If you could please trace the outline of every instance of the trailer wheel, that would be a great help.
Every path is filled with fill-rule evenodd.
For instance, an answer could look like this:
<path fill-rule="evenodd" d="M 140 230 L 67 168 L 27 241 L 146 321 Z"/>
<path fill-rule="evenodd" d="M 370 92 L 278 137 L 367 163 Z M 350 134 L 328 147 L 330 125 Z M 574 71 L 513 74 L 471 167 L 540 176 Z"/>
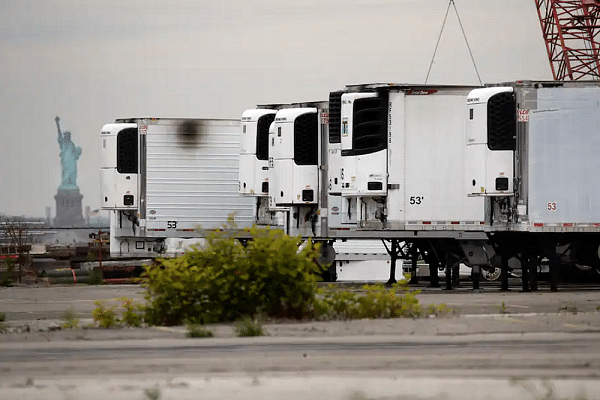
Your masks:
<path fill-rule="evenodd" d="M 336 265 L 337 264 L 333 263 L 323 272 L 321 276 L 324 282 L 335 282 L 337 279 Z"/>
<path fill-rule="evenodd" d="M 317 263 L 325 269 L 322 274 L 322 279 L 327 282 L 335 282 L 337 278 L 335 259 L 336 253 L 332 243 L 330 242 L 322 241 L 320 248 L 320 255 L 318 259 L 317 258 Z"/>
<path fill-rule="evenodd" d="M 492 268 L 494 269 L 482 269 L 481 272 L 481 276 L 487 281 L 495 281 L 499 279 L 501 274 L 501 268 L 497 267 Z"/>

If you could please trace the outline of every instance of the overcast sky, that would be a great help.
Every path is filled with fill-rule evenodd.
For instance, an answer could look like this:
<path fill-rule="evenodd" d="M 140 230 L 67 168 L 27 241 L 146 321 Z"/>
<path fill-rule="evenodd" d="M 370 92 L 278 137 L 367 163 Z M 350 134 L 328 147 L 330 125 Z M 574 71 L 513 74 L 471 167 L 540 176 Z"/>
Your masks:
<path fill-rule="evenodd" d="M 449 0 L 147 0 L 1 0 L 0 5 L 0 155 L 0 214 L 43 216 L 47 205 L 55 215 L 54 196 L 62 178 L 54 117 L 59 115 L 63 131 L 70 130 L 75 144 L 84 150 L 78 163 L 78 182 L 85 206 L 100 207 L 99 176 L 99 138 L 101 127 L 117 118 L 146 116 L 165 117 L 240 118 L 243 111 L 260 103 L 326 100 L 329 92 L 353 83 L 384 82 L 424 83 Z M 535 7 L 535 0 L 455 0 L 483 83 L 525 79 L 552 79 Z M 456 18 L 451 10 L 428 83 L 479 84 Z"/>

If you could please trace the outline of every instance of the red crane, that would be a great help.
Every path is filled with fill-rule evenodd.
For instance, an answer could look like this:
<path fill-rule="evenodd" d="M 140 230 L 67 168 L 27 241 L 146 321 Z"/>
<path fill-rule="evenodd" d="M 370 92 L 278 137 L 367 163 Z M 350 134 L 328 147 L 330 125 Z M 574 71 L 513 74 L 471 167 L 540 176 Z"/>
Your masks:
<path fill-rule="evenodd" d="M 597 38 L 600 31 L 599 19 L 600 15 L 600 0 L 535 0 L 542 30 L 553 75 L 555 80 L 600 79 L 600 64 L 599 57 L 600 43 Z"/>

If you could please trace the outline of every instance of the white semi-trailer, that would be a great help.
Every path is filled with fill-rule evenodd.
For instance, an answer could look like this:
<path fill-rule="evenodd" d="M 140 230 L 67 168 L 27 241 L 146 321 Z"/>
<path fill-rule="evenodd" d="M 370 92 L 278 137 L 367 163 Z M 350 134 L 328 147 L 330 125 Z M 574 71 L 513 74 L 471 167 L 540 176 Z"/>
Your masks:
<path fill-rule="evenodd" d="M 464 107 L 468 94 L 476 87 L 467 86 L 390 84 L 348 85 L 345 90 L 331 93 L 329 104 L 329 152 L 327 172 L 329 185 L 327 223 L 329 235 L 333 237 L 363 237 L 389 239 L 391 257 L 412 258 L 413 264 L 418 253 L 431 265 L 434 281 L 438 264 L 456 268 L 461 261 L 476 267 L 494 268 L 496 252 L 488 243 L 484 229 L 486 212 L 484 198 L 466 196 L 464 176 L 466 169 L 465 129 L 468 117 Z"/>
<path fill-rule="evenodd" d="M 600 82 L 569 82 L 519 81 L 495 85 L 474 90 L 469 94 L 466 105 L 468 115 L 466 155 L 469 167 L 465 176 L 470 196 L 486 200 L 486 231 L 505 261 L 508 257 L 518 257 L 525 266 L 535 267 L 542 257 L 549 259 L 552 273 L 561 261 L 586 268 L 592 266 L 599 270 L 600 240 L 600 143 Z"/>
<path fill-rule="evenodd" d="M 464 110 L 464 102 L 473 87 L 457 86 L 443 86 L 393 85 L 351 85 L 342 93 L 335 93 L 335 100 L 330 99 L 330 117 L 339 112 L 340 128 L 329 126 L 329 165 L 328 172 L 330 203 L 333 197 L 340 197 L 339 214 L 330 212 L 328 225 L 336 236 L 342 234 L 344 225 L 357 225 L 356 232 L 395 236 L 397 232 L 410 231 L 412 236 L 429 236 L 429 232 L 443 231 L 464 232 L 483 232 L 484 216 L 483 199 L 466 197 L 464 189 L 465 153 L 465 128 L 467 116 Z M 334 102 L 340 106 L 334 108 Z"/>
<path fill-rule="evenodd" d="M 235 214 L 235 222 L 239 228 L 249 227 L 254 221 L 255 205 L 253 199 L 238 195 L 238 180 L 240 137 L 240 120 L 152 118 L 117 119 L 115 123 L 104 125 L 101 134 L 101 176 L 102 208 L 110 211 L 110 251 L 112 257 L 150 257 L 181 252 L 189 245 L 197 243 L 207 230 L 221 229 L 231 214 Z"/>

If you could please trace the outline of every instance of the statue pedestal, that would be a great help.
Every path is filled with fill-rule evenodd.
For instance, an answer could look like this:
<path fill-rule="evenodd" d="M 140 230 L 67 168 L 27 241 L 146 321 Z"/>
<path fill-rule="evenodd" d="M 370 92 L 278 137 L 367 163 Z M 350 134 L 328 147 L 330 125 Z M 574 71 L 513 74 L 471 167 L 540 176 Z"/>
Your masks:
<path fill-rule="evenodd" d="M 82 202 L 83 195 L 80 194 L 79 189 L 59 189 L 54 197 L 56 201 L 56 216 L 54 220 L 54 226 L 59 227 L 81 227 L 85 225 L 85 221 L 83 217 Z"/>

